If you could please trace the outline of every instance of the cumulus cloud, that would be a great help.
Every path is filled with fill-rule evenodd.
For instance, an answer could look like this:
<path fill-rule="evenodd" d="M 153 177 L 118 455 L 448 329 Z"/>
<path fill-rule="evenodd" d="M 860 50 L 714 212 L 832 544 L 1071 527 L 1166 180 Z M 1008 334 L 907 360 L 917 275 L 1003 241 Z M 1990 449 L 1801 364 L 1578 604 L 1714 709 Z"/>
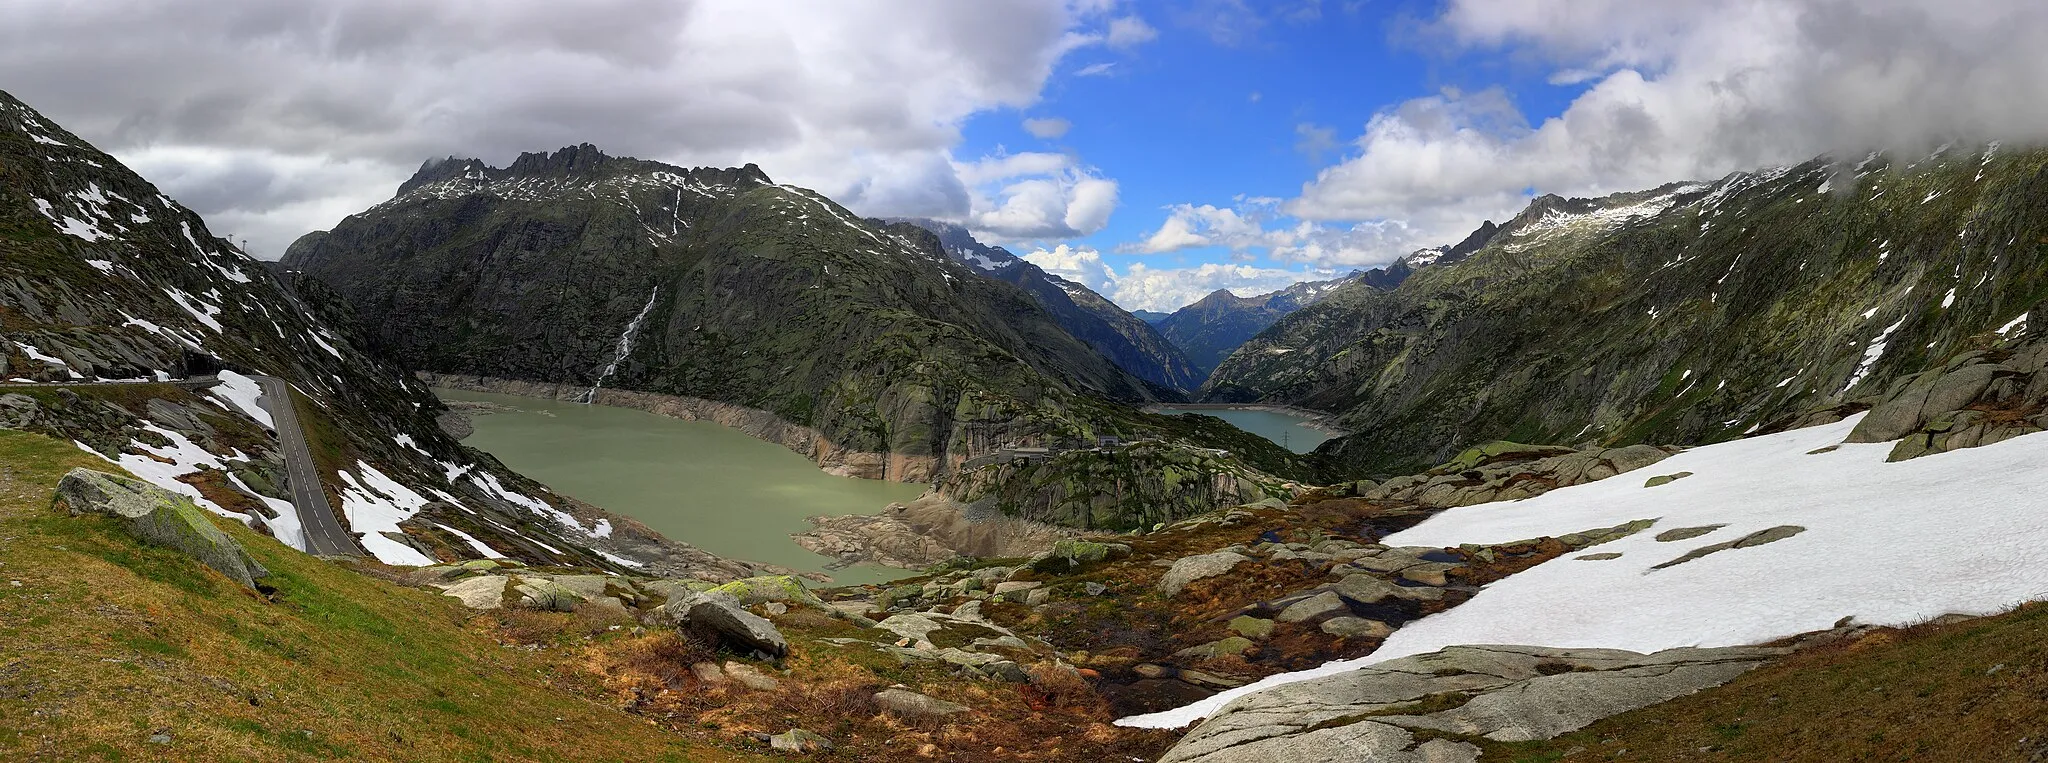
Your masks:
<path fill-rule="evenodd" d="M 1313 123 L 1296 126 L 1297 149 L 1312 157 L 1335 148 L 1347 153 L 1278 207 L 1242 200 L 1227 208 L 1175 205 L 1159 228 L 1121 251 L 1158 252 L 1209 246 L 1264 252 L 1277 261 L 1373 267 L 1418 249 L 1458 241 L 1484 220 L 1502 221 L 1525 206 L 1532 192 L 1591 197 L 1802 160 L 1827 152 L 1854 156 L 1871 149 L 1923 151 L 1945 141 L 2048 141 L 2048 28 L 2048 4 L 2032 0 L 1964 0 L 1935 7 L 1917 0 L 1454 0 L 1427 27 L 1451 50 L 1496 53 L 1550 67 L 1550 82 L 1585 87 L 1560 115 L 1532 124 L 1502 89 L 1446 90 L 1383 109 L 1343 146 Z M 1211 0 L 1199 19 L 1258 26 L 1242 2 Z"/>
<path fill-rule="evenodd" d="M 1039 152 L 987 156 L 979 161 L 957 165 L 956 172 L 970 187 L 970 209 L 960 216 L 975 233 L 995 242 L 1075 238 L 1097 232 L 1106 226 L 1119 198 L 1117 182 L 1098 176 L 1093 169 L 1078 165 L 1069 155 Z"/>
<path fill-rule="evenodd" d="M 1142 262 L 1131 263 L 1121 274 L 1109 264 L 1098 250 L 1061 245 L 1051 249 L 1040 249 L 1021 255 L 1024 259 L 1051 273 L 1086 286 L 1128 310 L 1149 310 L 1169 312 L 1191 303 L 1219 289 L 1226 289 L 1239 296 L 1251 296 L 1278 290 L 1302 281 L 1334 278 L 1337 271 L 1307 268 L 1294 270 L 1237 264 L 1208 263 L 1186 268 L 1158 268 Z"/>
<path fill-rule="evenodd" d="M 0 27 L 0 63 L 12 92 L 117 156 L 147 164 L 173 195 L 252 229 L 253 250 L 274 255 L 298 232 L 332 224 L 347 205 L 388 195 L 425 157 L 455 154 L 502 164 L 520 153 L 591 141 L 611 152 L 692 165 L 760 164 L 779 180 L 815 187 L 864 213 L 964 217 L 974 212 L 973 184 L 952 173 L 961 124 L 976 113 L 1034 105 L 1057 64 L 1074 50 L 1134 39 L 1110 3 L 1052 0 L 849 0 L 821 3 L 740 3 L 598 0 L 570 7 L 540 0 L 303 0 L 183 0 L 178 2 L 15 0 Z M 1048 180 L 1100 201 L 1100 189 L 1065 175 Z"/>
<path fill-rule="evenodd" d="M 1058 139 L 1067 134 L 1071 128 L 1071 122 L 1061 118 L 1031 118 L 1023 121 L 1022 126 L 1027 132 L 1035 137 L 1043 139 Z"/>
<path fill-rule="evenodd" d="M 1107 42 L 1112 48 L 1130 48 L 1156 39 L 1159 32 L 1139 17 L 1132 15 L 1112 20 L 1108 25 Z"/>
<path fill-rule="evenodd" d="M 1857 153 L 1871 149 L 1921 150 L 1944 141 L 2041 140 L 2048 134 L 2048 35 L 2048 5 L 2030 0 L 1966 0 L 1937 8 L 1912 0 L 1681 0 L 1647 3 L 1618 0 L 1454 0 L 1436 26 L 1460 45 L 1534 57 L 1552 63 L 1556 83 L 1591 83 L 1559 116 L 1531 125 L 1500 90 L 1448 91 L 1408 102 L 1372 117 L 1345 160 L 1322 171 L 1285 210 L 1306 219 L 1398 223 L 1448 241 L 1483 218 L 1511 213 L 1533 188 L 1538 193 L 1593 195 L 1645 188 L 1674 180 L 1714 178 L 1731 171 L 1803 160 L 1825 152 Z"/>

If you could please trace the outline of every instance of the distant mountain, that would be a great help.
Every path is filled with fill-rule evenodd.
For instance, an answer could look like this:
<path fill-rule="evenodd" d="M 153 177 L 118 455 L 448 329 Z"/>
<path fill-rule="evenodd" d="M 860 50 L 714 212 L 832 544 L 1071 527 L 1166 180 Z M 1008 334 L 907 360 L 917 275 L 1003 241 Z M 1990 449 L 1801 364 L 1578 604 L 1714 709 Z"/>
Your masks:
<path fill-rule="evenodd" d="M 1344 474 L 1390 473 L 1441 462 L 1461 448 L 1488 439 L 1559 443 L 1705 443 L 1786 426 L 1815 409 L 1869 405 L 1900 377 L 2024 328 L 2048 287 L 2048 152 L 1993 147 L 1944 149 L 1928 156 L 1874 155 L 1846 163 L 1824 157 L 1800 164 L 1592 199 L 1541 196 L 1472 251 L 1440 256 L 1390 290 L 1353 282 L 1281 320 L 1217 368 L 1204 391 L 1210 400 L 1264 400 L 1337 412 L 1357 434 L 1326 443 L 1318 454 Z"/>
<path fill-rule="evenodd" d="M 772 415 L 748 429 L 857 475 L 921 482 L 960 460 L 999 444 L 1106 434 L 1136 411 L 1103 403 L 1142 404 L 1180 394 L 1132 375 L 1067 330 L 1039 296 L 960 264 L 932 233 L 916 226 L 861 219 L 816 192 L 775 183 L 758 168 L 692 169 L 605 154 L 587 145 L 523 155 L 506 168 L 455 158 L 426 163 L 391 199 L 293 243 L 284 262 L 333 287 L 364 318 L 371 341 L 415 370 L 586 388 L 618 391 L 616 399 L 645 407 L 728 404 L 756 412 L 702 412 L 715 417 Z"/>
<path fill-rule="evenodd" d="M 1160 333 L 1187 354 L 1204 379 L 1239 346 L 1286 315 L 1318 300 L 1339 286 L 1365 274 L 1356 272 L 1339 279 L 1298 283 L 1285 289 L 1251 297 L 1240 297 L 1222 288 L 1154 323 Z"/>
<path fill-rule="evenodd" d="M 1001 247 L 981 244 L 963 226 L 934 220 L 905 218 L 891 222 L 907 222 L 935 233 L 948 255 L 985 276 L 1017 285 L 1033 296 L 1066 331 L 1083 340 L 1131 374 L 1163 387 L 1190 392 L 1200 385 L 1203 376 L 1181 351 L 1151 325 L 1080 284 L 1050 274 Z"/>
<path fill-rule="evenodd" d="M 1148 323 L 1155 325 L 1166 318 L 1170 317 L 1171 313 L 1160 312 L 1147 310 L 1133 310 L 1130 314 Z"/>

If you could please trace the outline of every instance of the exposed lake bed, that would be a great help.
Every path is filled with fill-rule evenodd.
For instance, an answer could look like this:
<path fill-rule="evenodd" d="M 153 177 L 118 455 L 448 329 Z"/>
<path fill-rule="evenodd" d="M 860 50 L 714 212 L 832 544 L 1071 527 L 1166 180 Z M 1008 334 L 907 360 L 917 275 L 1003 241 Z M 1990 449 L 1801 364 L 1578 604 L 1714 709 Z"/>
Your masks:
<path fill-rule="evenodd" d="M 830 575 L 838 585 L 877 582 L 913 574 L 906 570 L 867 566 L 827 569 L 836 560 L 802 549 L 789 536 L 812 529 L 806 517 L 877 513 L 891 503 L 913 500 L 925 489 L 923 485 L 841 477 L 823 472 L 809 458 L 718 424 L 681 420 L 633 409 L 465 390 L 435 389 L 436 394 L 462 410 L 474 432 L 464 441 L 559 492 L 643 522 L 664 535 L 723 556 Z"/>

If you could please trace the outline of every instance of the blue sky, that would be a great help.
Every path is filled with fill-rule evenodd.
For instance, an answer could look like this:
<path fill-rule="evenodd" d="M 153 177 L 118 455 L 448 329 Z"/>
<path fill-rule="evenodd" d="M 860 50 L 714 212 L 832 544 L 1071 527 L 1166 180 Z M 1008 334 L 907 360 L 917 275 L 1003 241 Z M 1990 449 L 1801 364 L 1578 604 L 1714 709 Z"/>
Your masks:
<path fill-rule="evenodd" d="M 694 166 L 762 165 L 776 180 L 819 190 L 863 215 L 950 219 L 1132 309 L 1173 309 L 1220 287 L 1247 294 L 1384 263 L 1420 248 L 1455 242 L 1484 219 L 1505 220 L 1537 193 L 1592 196 L 1873 149 L 1923 150 L 1946 141 L 2048 142 L 2048 7 L 2038 0 L 1280 0 L 578 0 L 572 13 L 558 0 L 10 0 L 0 32 L 0 86 L 125 162 L 262 257 L 278 257 L 293 240 L 385 200 L 424 160 L 457 154 L 504 166 L 521 153 L 592 142 L 610 153 Z"/>
<path fill-rule="evenodd" d="M 1148 31 L 1137 44 L 1086 47 L 1063 57 L 1035 105 L 978 114 L 965 124 L 958 155 L 996 156 L 1026 152 L 1061 152 L 1118 184 L 1118 206 L 1105 227 L 1088 235 L 1058 239 L 988 235 L 1025 254 L 1059 247 L 1098 252 L 1109 269 L 1125 274 L 1136 263 L 1155 271 L 1185 271 L 1209 264 L 1250 267 L 1261 274 L 1196 279 L 1150 292 L 1122 294 L 1097 271 L 1047 252 L 1033 259 L 1136 307 L 1167 310 L 1223 285 L 1245 294 L 1386 262 L 1407 250 L 1380 248 L 1336 258 L 1307 258 L 1256 245 L 1197 244 L 1162 252 L 1143 243 L 1167 222 L 1176 204 L 1242 208 L 1245 197 L 1293 198 L 1323 169 L 1347 157 L 1372 116 L 1409 101 L 1451 91 L 1497 90 L 1531 123 L 1558 115 L 1585 89 L 1585 83 L 1553 84 L 1547 67 L 1531 66 L 1524 51 L 1504 46 L 1475 51 L 1450 44 L 1436 23 L 1444 4 L 1435 0 L 1381 0 L 1377 2 L 1252 4 L 1136 2 L 1117 7 L 1118 19 L 1138 19 Z M 1412 239 L 1422 245 L 1452 243 L 1438 230 Z M 1265 227 L 1300 223 L 1298 218 L 1275 210 Z"/>

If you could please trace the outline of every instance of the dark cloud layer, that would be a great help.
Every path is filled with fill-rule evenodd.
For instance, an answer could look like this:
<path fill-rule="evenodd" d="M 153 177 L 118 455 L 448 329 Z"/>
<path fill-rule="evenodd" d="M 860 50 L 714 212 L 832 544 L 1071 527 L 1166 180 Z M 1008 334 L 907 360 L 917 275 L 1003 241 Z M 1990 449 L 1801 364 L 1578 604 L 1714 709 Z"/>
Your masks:
<path fill-rule="evenodd" d="M 870 212 L 964 218 L 1008 199 L 1005 184 L 969 189 L 951 157 L 962 121 L 979 112 L 1034 103 L 1059 57 L 1078 46 L 1101 43 L 1112 19 L 1098 8 L 1072 8 L 1058 0 L 819 0 L 776 4 L 669 0 L 297 0 L 99 0 L 13 0 L 0 7 L 0 85 L 152 176 L 200 211 L 248 232 L 258 251 L 275 255 L 293 236 L 382 198 L 426 156 L 466 155 L 501 163 L 520 153 L 592 141 L 609 151 L 690 164 L 760 163 L 779 178 L 850 196 Z"/>

